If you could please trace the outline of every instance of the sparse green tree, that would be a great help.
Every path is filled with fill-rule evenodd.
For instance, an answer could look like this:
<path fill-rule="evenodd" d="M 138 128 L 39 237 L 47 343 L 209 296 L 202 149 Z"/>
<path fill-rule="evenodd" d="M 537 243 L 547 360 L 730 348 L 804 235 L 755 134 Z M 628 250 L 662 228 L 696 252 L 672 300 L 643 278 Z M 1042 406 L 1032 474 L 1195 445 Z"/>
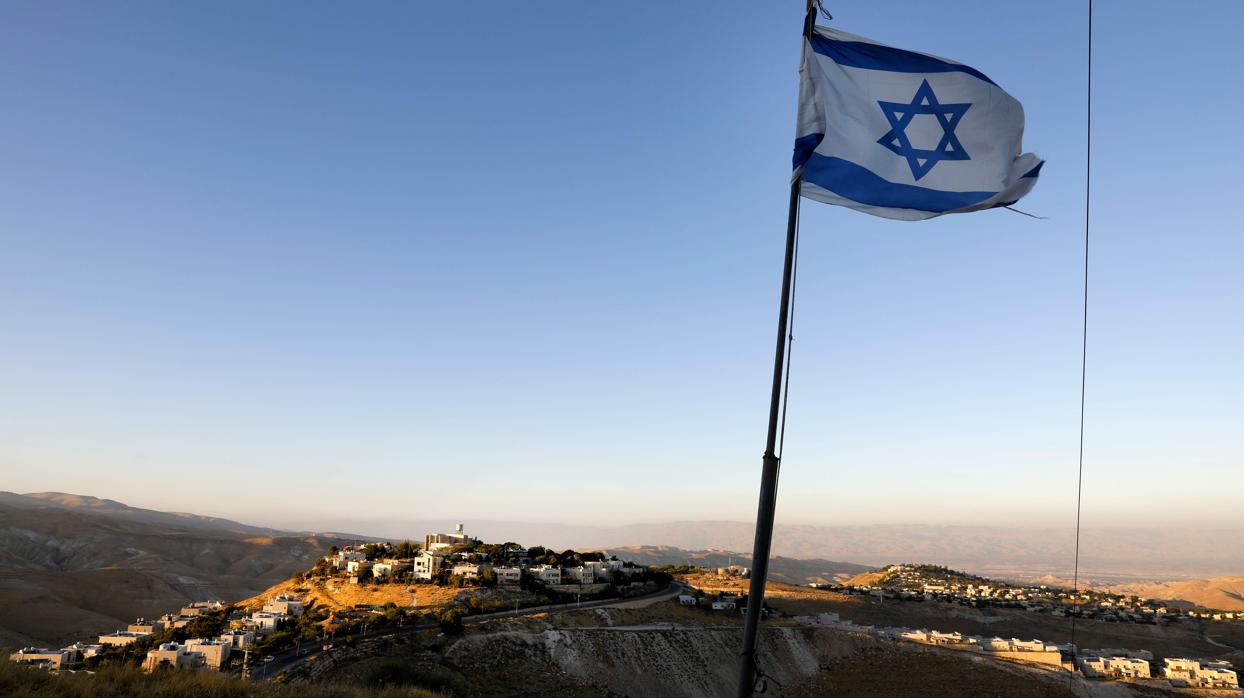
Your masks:
<path fill-rule="evenodd" d="M 463 630 L 462 621 L 463 612 L 456 608 L 451 608 L 443 611 L 439 616 L 439 620 L 441 631 L 448 635 L 454 635 L 461 634 Z"/>

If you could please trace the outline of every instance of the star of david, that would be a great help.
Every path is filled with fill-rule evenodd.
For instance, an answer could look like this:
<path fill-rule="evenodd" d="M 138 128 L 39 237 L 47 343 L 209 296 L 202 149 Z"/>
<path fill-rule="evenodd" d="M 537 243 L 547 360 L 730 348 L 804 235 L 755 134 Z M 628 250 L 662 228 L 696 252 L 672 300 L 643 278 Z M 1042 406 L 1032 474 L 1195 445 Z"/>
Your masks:
<path fill-rule="evenodd" d="M 943 160 L 969 160 L 970 157 L 955 135 L 956 126 L 972 103 L 941 104 L 925 79 L 909 104 L 880 101 L 878 103 L 892 128 L 876 142 L 906 159 L 914 178 L 918 181 Z M 921 149 L 913 147 L 905 131 L 916 115 L 933 115 L 944 130 L 942 136 L 935 149 Z"/>

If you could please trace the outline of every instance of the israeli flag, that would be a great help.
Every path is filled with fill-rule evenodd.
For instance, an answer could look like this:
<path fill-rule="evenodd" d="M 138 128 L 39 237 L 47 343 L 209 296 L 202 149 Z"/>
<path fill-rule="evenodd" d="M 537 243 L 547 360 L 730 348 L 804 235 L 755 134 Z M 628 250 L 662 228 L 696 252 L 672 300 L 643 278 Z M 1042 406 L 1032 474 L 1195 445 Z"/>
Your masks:
<path fill-rule="evenodd" d="M 1024 121 L 1022 105 L 978 70 L 949 60 L 892 47 L 830 28 L 817 27 L 803 51 L 798 127 L 793 162 L 796 176 L 803 175 L 802 196 L 892 219 L 921 220 L 945 214 L 975 211 L 1013 204 L 1032 189 L 1044 162 L 1031 153 L 1020 154 Z"/>

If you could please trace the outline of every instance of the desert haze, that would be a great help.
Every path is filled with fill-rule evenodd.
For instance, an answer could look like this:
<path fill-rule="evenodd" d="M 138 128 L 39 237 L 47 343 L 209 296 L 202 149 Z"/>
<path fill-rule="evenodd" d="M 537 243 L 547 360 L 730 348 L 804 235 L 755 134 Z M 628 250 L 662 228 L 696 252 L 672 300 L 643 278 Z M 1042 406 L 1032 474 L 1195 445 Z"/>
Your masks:
<path fill-rule="evenodd" d="M 1075 529 L 1046 527 L 926 525 L 807 525 L 778 523 L 773 540 L 773 555 L 801 559 L 841 560 L 877 567 L 899 561 L 936 563 L 991 576 L 1024 580 L 1072 576 Z M 1201 529 L 1122 527 L 1089 527 L 1082 532 L 1080 578 L 1098 584 L 1175 581 L 1237 575 L 1244 569 L 1244 530 L 1236 528 Z M 538 540 L 555 547 L 600 548 L 641 545 L 664 545 L 690 550 L 751 551 L 754 527 L 749 521 L 683 521 L 613 526 L 470 520 L 469 529 L 489 539 Z M 448 530 L 456 521 L 441 519 L 378 521 L 362 519 L 333 519 L 314 526 L 400 539 L 422 530 Z"/>
<path fill-rule="evenodd" d="M 317 534 L 253 526 L 222 518 L 139 509 L 114 501 L 60 493 L 13 494 L 0 492 L 0 642 L 6 645 L 62 641 L 85 630 L 109 631 L 137 616 L 153 614 L 189 600 L 206 597 L 233 600 L 249 597 L 316 561 L 332 544 L 372 538 L 416 539 L 427 531 L 450 530 L 454 521 L 418 521 L 374 527 L 357 521 L 359 534 Z M 795 584 L 838 581 L 873 567 L 900 561 L 930 561 L 979 573 L 1022 579 L 1059 578 L 1070 568 L 1068 531 L 899 526 L 824 527 L 787 525 L 777 527 L 772 578 Z M 1234 530 L 1188 537 L 1173 531 L 1095 530 L 1086 532 L 1083 581 L 1129 593 L 1224 609 L 1244 609 L 1241 578 L 1228 575 L 1244 568 L 1244 536 Z M 559 548 L 601 548 L 643 564 L 692 564 L 710 567 L 748 563 L 752 526 L 736 522 L 684 522 L 607 527 L 487 522 L 468 522 L 469 531 L 489 539 L 539 543 Z"/>

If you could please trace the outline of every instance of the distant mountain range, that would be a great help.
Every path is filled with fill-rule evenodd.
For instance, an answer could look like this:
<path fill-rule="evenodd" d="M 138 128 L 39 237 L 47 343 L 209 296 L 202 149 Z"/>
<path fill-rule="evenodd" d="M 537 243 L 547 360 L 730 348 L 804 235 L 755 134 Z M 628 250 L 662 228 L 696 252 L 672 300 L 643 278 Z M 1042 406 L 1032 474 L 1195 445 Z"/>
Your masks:
<path fill-rule="evenodd" d="M 777 524 L 773 539 L 773 554 L 789 558 L 839 560 L 878 567 L 897 562 L 924 562 L 941 564 L 995 578 L 1025 581 L 1049 575 L 1071 578 L 1076 534 L 1072 528 L 945 525 L 844 525 L 840 526 Z M 1174 581 L 1244 574 L 1244 529 L 1112 528 L 1085 528 L 1081 537 L 1080 578 L 1100 585 L 1145 581 Z M 642 545 L 664 545 L 689 550 L 751 551 L 754 527 L 750 522 L 724 521 L 683 521 L 613 526 L 466 520 L 467 531 L 490 540 L 505 539 L 560 548 L 590 549 Z M 452 520 L 375 521 L 346 519 L 324 524 L 389 537 L 415 537 L 425 531 L 452 530 Z"/>
<path fill-rule="evenodd" d="M 17 494 L 0 491 L 0 647 L 66 642 L 124 626 L 136 616 L 150 616 L 173 610 L 188 600 L 215 598 L 232 601 L 253 596 L 297 571 L 306 569 L 333 544 L 380 539 L 420 539 L 424 533 L 453 530 L 452 520 L 385 521 L 341 520 L 325 523 L 334 528 L 366 531 L 369 535 L 299 532 L 249 525 L 222 518 L 135 508 L 116 501 L 62 493 Z M 774 536 L 772 578 L 793 583 L 832 582 L 894 562 L 930 562 L 1003 580 L 1070 577 L 1074 539 L 1072 530 L 958 526 L 819 526 L 778 524 Z M 1244 605 L 1244 567 L 1244 530 L 1087 529 L 1082 536 L 1081 582 L 1100 587 L 1128 584 L 1140 595 L 1230 609 Z M 511 541 L 557 548 L 603 549 L 646 564 L 750 565 L 750 551 L 754 529 L 750 523 L 690 521 L 619 526 L 598 526 L 467 520 L 467 533 L 492 541 Z"/>
<path fill-rule="evenodd" d="M 668 546 L 620 546 L 603 550 L 620 558 L 646 565 L 693 565 L 710 568 L 726 568 L 733 565 L 751 566 L 751 555 L 721 550 L 689 550 Z M 778 556 L 770 561 L 769 579 L 792 584 L 825 583 L 839 583 L 875 568 L 854 563 L 817 559 L 797 559 Z"/>
<path fill-rule="evenodd" d="M 154 616 L 180 607 L 186 601 L 211 598 L 229 600 L 248 597 L 297 571 L 306 569 L 332 545 L 351 539 L 332 534 L 306 535 L 248 526 L 224 519 L 133 508 L 115 501 L 58 493 L 21 495 L 5 492 L 0 493 L 0 646 L 12 647 L 38 643 L 60 643 L 122 628 L 137 616 Z"/>
<path fill-rule="evenodd" d="M 199 529 L 259 535 L 308 535 L 357 539 L 368 538 L 360 535 L 329 532 L 294 531 L 248 525 L 223 518 L 176 512 L 166 512 L 132 507 L 114 500 L 57 492 L 47 492 L 20 494 L 0 490 L 0 504 L 20 509 L 61 509 L 108 516 L 131 522 L 190 529 Z"/>

